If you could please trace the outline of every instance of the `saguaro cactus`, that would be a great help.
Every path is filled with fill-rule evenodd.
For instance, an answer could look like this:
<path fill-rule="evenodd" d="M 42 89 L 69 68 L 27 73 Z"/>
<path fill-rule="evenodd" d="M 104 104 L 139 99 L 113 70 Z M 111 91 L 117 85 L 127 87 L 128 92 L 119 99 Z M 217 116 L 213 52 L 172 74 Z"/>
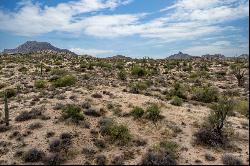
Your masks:
<path fill-rule="evenodd" d="M 43 63 L 41 61 L 40 68 L 40 73 L 42 77 L 43 71 Z"/>
<path fill-rule="evenodd" d="M 5 119 L 6 126 L 10 125 L 9 124 L 9 115 L 8 102 L 7 91 L 5 91 L 4 98 L 4 105 Z"/>

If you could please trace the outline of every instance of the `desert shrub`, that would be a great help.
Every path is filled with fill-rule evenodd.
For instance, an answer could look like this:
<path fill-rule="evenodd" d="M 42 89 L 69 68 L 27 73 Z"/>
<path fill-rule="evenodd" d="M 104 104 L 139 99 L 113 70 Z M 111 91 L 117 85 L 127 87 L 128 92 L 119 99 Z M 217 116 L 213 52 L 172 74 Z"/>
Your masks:
<path fill-rule="evenodd" d="M 233 102 L 230 100 L 226 98 L 221 98 L 218 103 L 216 103 L 212 106 L 212 110 L 213 109 L 208 117 L 208 119 L 204 124 L 200 130 L 194 134 L 194 135 L 196 139 L 196 143 L 209 146 L 221 147 L 227 145 L 229 141 L 228 134 L 223 130 L 227 122 L 226 120 L 233 108 Z"/>
<path fill-rule="evenodd" d="M 39 122 L 34 122 L 36 123 L 31 123 L 33 124 L 29 125 L 29 129 L 32 130 L 33 130 L 37 129 L 42 128 L 42 124 Z"/>
<path fill-rule="evenodd" d="M 45 155 L 45 153 L 41 151 L 34 148 L 29 150 L 23 154 L 23 160 L 26 162 L 37 162 L 42 161 Z"/>
<path fill-rule="evenodd" d="M 82 111 L 80 107 L 76 105 L 70 104 L 69 104 L 65 106 L 62 111 L 62 117 L 65 119 L 69 119 L 69 118 L 75 122 L 77 122 L 83 120 L 84 120 L 84 114 L 83 116 Z"/>
<path fill-rule="evenodd" d="M 42 89 L 46 87 L 46 83 L 48 83 L 44 80 L 36 80 L 34 84 L 35 87 L 39 89 Z"/>
<path fill-rule="evenodd" d="M 173 88 L 171 89 L 169 93 L 170 93 L 170 96 L 176 96 L 180 98 L 186 99 L 185 90 L 183 85 L 177 82 L 178 83 L 175 83 Z"/>
<path fill-rule="evenodd" d="M 102 98 L 102 95 L 98 93 L 95 93 L 91 95 L 93 98 Z"/>
<path fill-rule="evenodd" d="M 97 155 L 95 161 L 97 165 L 106 165 L 107 161 L 107 160 L 106 156 L 102 155 L 98 155 L 98 157 Z"/>
<path fill-rule="evenodd" d="M 159 148 L 164 148 L 166 150 L 174 156 L 176 155 L 177 150 L 179 146 L 176 142 L 167 140 L 162 140 L 164 141 L 161 141 L 159 145 L 161 147 Z"/>
<path fill-rule="evenodd" d="M 124 157 L 122 156 L 114 156 L 114 157 L 111 162 L 113 165 L 123 165 L 124 163 Z"/>
<path fill-rule="evenodd" d="M 144 82 L 138 81 L 140 82 L 132 83 L 130 86 L 130 92 L 133 93 L 138 94 L 142 91 L 147 89 L 148 88 L 148 84 L 145 82 Z"/>
<path fill-rule="evenodd" d="M 224 154 L 222 157 L 223 164 L 228 165 L 243 165 L 243 164 L 242 160 L 235 156 L 230 154 Z"/>
<path fill-rule="evenodd" d="M 10 98 L 16 96 L 17 92 L 15 89 L 11 88 L 4 90 L 0 92 L 0 96 L 1 98 L 4 97 L 5 93 L 7 94 L 7 98 Z"/>
<path fill-rule="evenodd" d="M 122 62 L 118 62 L 115 67 L 120 70 L 124 69 L 124 63 Z"/>
<path fill-rule="evenodd" d="M 247 117 L 249 117 L 249 102 L 245 100 L 239 100 L 235 102 L 234 109 L 236 111 Z"/>
<path fill-rule="evenodd" d="M 174 96 L 171 102 L 171 104 L 177 106 L 181 106 L 183 102 L 182 98 L 177 97 L 179 96 Z"/>
<path fill-rule="evenodd" d="M 100 127 L 100 131 L 103 135 L 104 134 L 108 133 L 109 129 L 113 124 L 114 123 L 113 119 L 109 118 L 102 118 L 99 122 Z"/>
<path fill-rule="evenodd" d="M 147 75 L 147 70 L 139 66 L 134 66 L 131 71 L 131 74 L 135 76 L 142 77 Z"/>
<path fill-rule="evenodd" d="M 124 145 L 128 143 L 131 139 L 132 137 L 128 128 L 126 128 L 128 127 L 124 125 L 112 124 L 114 125 L 110 126 L 109 131 L 108 133 L 110 137 L 112 142 L 114 142 L 112 141 L 118 142 L 119 145 Z"/>
<path fill-rule="evenodd" d="M 68 71 L 61 69 L 57 68 L 53 68 L 55 69 L 52 69 L 50 74 L 52 75 L 61 76 L 69 74 L 68 73 Z"/>
<path fill-rule="evenodd" d="M 48 155 L 43 159 L 43 163 L 47 165 L 59 165 L 63 163 L 65 162 L 63 161 L 67 160 L 61 155 L 59 154 L 61 153 L 53 153 Z"/>
<path fill-rule="evenodd" d="M 29 70 L 24 66 L 21 67 L 17 70 L 20 72 L 27 72 Z"/>
<path fill-rule="evenodd" d="M 121 80 L 126 80 L 127 78 L 127 74 L 125 70 L 120 70 L 118 74 L 118 78 Z"/>
<path fill-rule="evenodd" d="M 139 107 L 137 107 L 133 108 L 133 110 L 131 111 L 131 115 L 135 118 L 137 119 L 142 117 L 144 114 L 144 110 L 143 109 Z"/>
<path fill-rule="evenodd" d="M 219 92 L 217 88 L 213 87 L 210 87 L 206 86 L 201 88 L 197 88 L 194 90 L 194 94 L 192 98 L 192 99 L 202 102 L 207 103 L 216 102 L 218 100 Z"/>
<path fill-rule="evenodd" d="M 222 133 L 223 134 L 221 134 L 216 131 L 209 128 L 205 128 L 203 127 L 200 129 L 194 134 L 195 138 L 195 143 L 201 145 L 216 147 L 221 147 L 227 144 L 229 140 L 228 139 L 227 135 Z"/>
<path fill-rule="evenodd" d="M 61 87 L 70 86 L 74 84 L 75 84 L 75 83 L 77 80 L 75 76 L 71 75 L 66 75 L 61 77 L 60 77 L 53 82 L 54 86 L 57 87 Z"/>
<path fill-rule="evenodd" d="M 9 126 L 4 125 L 0 125 L 0 133 L 6 132 L 7 131 L 11 129 L 11 127 Z"/>
<path fill-rule="evenodd" d="M 177 163 L 175 157 L 165 149 L 161 148 L 163 149 L 153 150 L 149 150 L 143 157 L 141 163 L 143 165 L 176 165 Z"/>
<path fill-rule="evenodd" d="M 21 122 L 24 121 L 32 119 L 34 119 L 38 118 L 42 116 L 42 111 L 38 109 L 39 110 L 35 109 L 32 109 L 32 110 L 28 112 L 26 111 L 23 112 L 18 115 L 15 119 L 15 121 Z"/>
<path fill-rule="evenodd" d="M 211 127 L 220 133 L 221 133 L 224 126 L 227 121 L 226 121 L 228 116 L 231 114 L 233 109 L 234 103 L 233 101 L 227 98 L 223 97 L 218 101 L 218 103 L 213 104 L 212 107 L 213 111 L 210 114 L 208 118 L 208 122 Z"/>
<path fill-rule="evenodd" d="M 90 108 L 84 111 L 85 116 L 86 115 L 96 117 L 100 117 L 101 115 L 102 114 L 94 109 Z"/>
<path fill-rule="evenodd" d="M 61 149 L 61 140 L 59 139 L 56 139 L 52 140 L 49 144 L 49 151 L 52 152 L 59 152 Z"/>
<path fill-rule="evenodd" d="M 6 84 L 4 83 L 0 83 L 0 89 L 4 88 L 5 86 L 6 88 Z"/>
<path fill-rule="evenodd" d="M 132 138 L 131 134 L 130 134 L 129 130 L 126 125 L 120 125 L 114 122 L 112 119 L 108 118 L 104 118 L 99 122 L 100 128 L 100 130 L 103 135 L 106 135 L 110 137 L 111 142 L 115 142 L 119 144 L 117 145 L 124 145 L 128 143 Z"/>
<path fill-rule="evenodd" d="M 215 73 L 217 78 L 221 78 L 225 77 L 227 73 L 225 72 L 227 71 L 219 71 Z"/>
<path fill-rule="evenodd" d="M 155 104 L 153 104 L 147 108 L 146 113 L 146 118 L 154 122 L 158 121 L 161 117 L 160 112 L 161 112 L 159 107 Z"/>

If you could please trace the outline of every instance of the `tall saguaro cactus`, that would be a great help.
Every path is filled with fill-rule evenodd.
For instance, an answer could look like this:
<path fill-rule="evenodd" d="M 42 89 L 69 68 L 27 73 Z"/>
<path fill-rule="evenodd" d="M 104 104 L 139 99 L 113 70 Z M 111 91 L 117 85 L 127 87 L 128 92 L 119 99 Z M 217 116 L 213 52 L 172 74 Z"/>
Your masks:
<path fill-rule="evenodd" d="M 5 119 L 6 126 L 9 126 L 9 115 L 8 102 L 7 91 L 5 91 L 4 98 L 4 105 Z"/>
<path fill-rule="evenodd" d="M 43 71 L 43 63 L 41 61 L 40 68 L 40 73 L 42 77 Z"/>

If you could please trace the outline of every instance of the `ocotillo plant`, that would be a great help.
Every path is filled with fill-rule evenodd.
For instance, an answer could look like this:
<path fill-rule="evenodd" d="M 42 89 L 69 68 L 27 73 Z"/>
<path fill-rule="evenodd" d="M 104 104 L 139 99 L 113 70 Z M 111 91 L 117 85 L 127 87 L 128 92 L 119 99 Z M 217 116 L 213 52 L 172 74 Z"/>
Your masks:
<path fill-rule="evenodd" d="M 4 105 L 5 119 L 6 126 L 10 125 L 9 124 L 9 113 L 8 104 L 7 91 L 5 91 L 4 98 Z"/>

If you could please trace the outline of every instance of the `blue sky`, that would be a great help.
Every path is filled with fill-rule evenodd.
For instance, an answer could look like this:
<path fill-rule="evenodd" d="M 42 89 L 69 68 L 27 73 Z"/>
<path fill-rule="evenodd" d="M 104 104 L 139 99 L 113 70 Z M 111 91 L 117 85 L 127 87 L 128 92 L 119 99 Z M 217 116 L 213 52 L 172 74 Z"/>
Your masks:
<path fill-rule="evenodd" d="M 14 48 L 28 40 L 45 41 L 49 42 L 53 45 L 62 48 L 66 48 L 79 54 L 88 54 L 100 57 L 112 56 L 118 54 L 134 57 L 143 57 L 148 56 L 154 58 L 164 58 L 179 51 L 194 55 L 212 54 L 219 53 L 229 56 L 233 56 L 249 52 L 249 0 L 154 0 L 49 0 L 10 0 L 0 0 L 0 50 L 7 48 Z"/>

